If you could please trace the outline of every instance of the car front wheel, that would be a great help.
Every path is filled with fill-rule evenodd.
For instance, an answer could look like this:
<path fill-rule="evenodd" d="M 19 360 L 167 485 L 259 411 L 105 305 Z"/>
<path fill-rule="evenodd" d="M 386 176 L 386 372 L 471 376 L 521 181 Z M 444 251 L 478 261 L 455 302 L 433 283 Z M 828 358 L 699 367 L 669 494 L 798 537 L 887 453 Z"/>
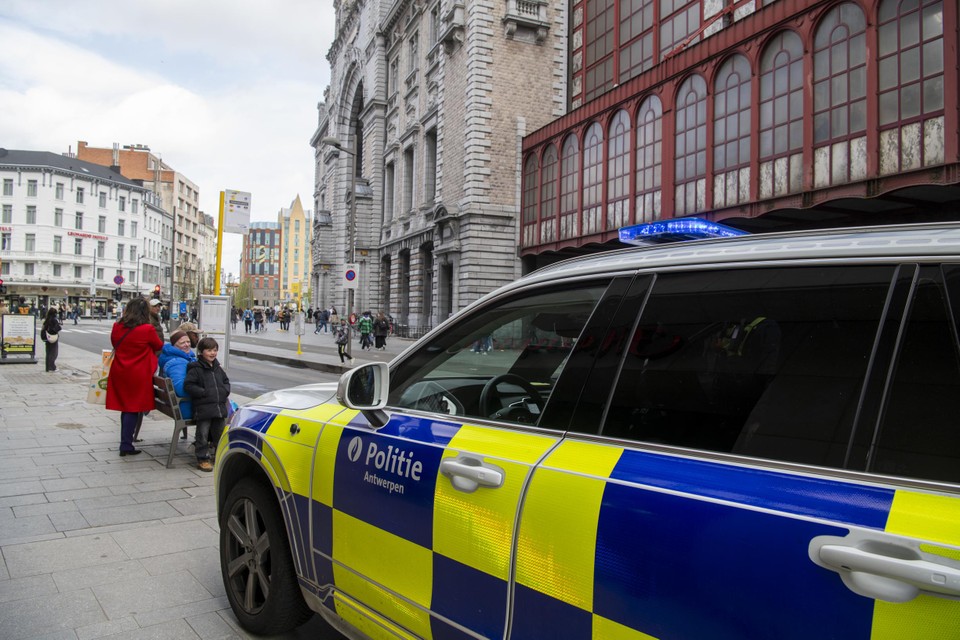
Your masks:
<path fill-rule="evenodd" d="M 269 487 L 249 479 L 243 479 L 231 490 L 222 513 L 220 525 L 220 555 L 223 580 L 231 607 L 243 627 L 256 634 L 275 634 L 291 630 L 306 621 L 312 615 L 299 590 L 289 544 L 277 500 Z"/>

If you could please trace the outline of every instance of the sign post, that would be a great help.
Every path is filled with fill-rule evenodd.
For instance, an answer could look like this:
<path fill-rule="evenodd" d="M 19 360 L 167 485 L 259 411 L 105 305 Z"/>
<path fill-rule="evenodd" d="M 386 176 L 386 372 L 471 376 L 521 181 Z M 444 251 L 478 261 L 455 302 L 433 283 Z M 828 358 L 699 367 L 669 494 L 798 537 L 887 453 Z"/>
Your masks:
<path fill-rule="evenodd" d="M 224 232 L 246 234 L 250 225 L 251 193 L 227 189 L 220 192 L 220 199 L 215 272 L 214 293 L 219 296 L 220 288 L 222 249 L 222 237 Z"/>
<path fill-rule="evenodd" d="M 0 344 L 0 364 L 22 363 L 29 364 L 36 363 L 36 321 L 32 315 L 4 314 L 0 319 L 0 335 L 2 335 L 2 344 Z M 26 357 L 7 359 L 12 354 Z"/>
<path fill-rule="evenodd" d="M 199 328 L 206 335 L 217 339 L 220 344 L 221 362 L 225 369 L 228 365 L 231 329 L 230 318 L 230 296 L 222 295 L 212 295 L 200 294 Z"/>

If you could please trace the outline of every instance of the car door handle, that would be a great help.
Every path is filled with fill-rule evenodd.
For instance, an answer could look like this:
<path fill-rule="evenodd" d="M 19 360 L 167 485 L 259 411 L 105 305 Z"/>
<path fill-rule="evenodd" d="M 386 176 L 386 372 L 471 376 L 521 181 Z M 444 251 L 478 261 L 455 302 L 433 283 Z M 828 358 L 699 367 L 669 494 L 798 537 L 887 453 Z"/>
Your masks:
<path fill-rule="evenodd" d="M 922 558 L 919 553 L 909 548 L 881 543 L 874 549 L 840 544 L 822 544 L 817 551 L 818 564 L 838 572 L 848 588 L 861 595 L 890 602 L 908 602 L 922 592 L 929 595 L 955 597 L 960 596 L 960 568 L 950 566 Z"/>
<path fill-rule="evenodd" d="M 503 482 L 504 472 L 501 468 L 485 463 L 480 459 L 472 456 L 461 455 L 457 457 L 444 459 L 440 464 L 440 473 L 450 479 L 455 489 L 467 493 L 472 493 L 480 487 L 495 488 L 502 486 Z"/>

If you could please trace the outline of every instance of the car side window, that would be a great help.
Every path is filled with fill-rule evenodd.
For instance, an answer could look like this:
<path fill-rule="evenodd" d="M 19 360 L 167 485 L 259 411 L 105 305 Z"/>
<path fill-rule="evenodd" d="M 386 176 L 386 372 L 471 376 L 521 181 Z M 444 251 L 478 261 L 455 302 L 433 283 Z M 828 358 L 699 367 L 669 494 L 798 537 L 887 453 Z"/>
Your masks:
<path fill-rule="evenodd" d="M 389 406 L 458 416 L 484 418 L 526 424 L 536 424 L 567 361 L 583 329 L 608 285 L 608 281 L 559 287 L 534 293 L 520 293 L 471 313 L 421 347 L 392 371 Z"/>
<path fill-rule="evenodd" d="M 942 270 L 937 267 L 922 267 L 911 303 L 909 314 L 881 422 L 875 438 L 876 444 L 868 453 L 867 470 L 884 474 L 939 481 L 960 482 L 960 346 L 954 321 L 960 311 L 950 306 L 960 304 L 960 298 L 948 296 Z M 943 267 L 947 273 L 960 277 L 960 266 Z"/>
<path fill-rule="evenodd" d="M 836 266 L 719 270 L 658 275 L 634 331 L 601 434 L 649 442 L 834 467 L 843 466 L 865 374 L 895 267 L 889 266 Z"/>

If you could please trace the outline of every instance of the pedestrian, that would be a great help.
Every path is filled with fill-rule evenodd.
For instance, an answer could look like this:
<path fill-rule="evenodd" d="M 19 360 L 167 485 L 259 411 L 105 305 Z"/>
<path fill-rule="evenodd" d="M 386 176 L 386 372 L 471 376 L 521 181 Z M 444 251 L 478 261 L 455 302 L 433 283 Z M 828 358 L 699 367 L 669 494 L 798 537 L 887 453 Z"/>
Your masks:
<path fill-rule="evenodd" d="M 196 438 L 195 449 L 199 470 L 207 472 L 213 471 L 210 447 L 211 442 L 215 448 L 220 439 L 224 424 L 229 412 L 228 406 L 230 390 L 230 380 L 217 359 L 219 346 L 216 340 L 209 336 L 201 339 L 197 346 L 197 360 L 188 364 L 184 386 L 186 393 L 191 397 L 193 406 L 193 415 L 196 422 Z"/>
<path fill-rule="evenodd" d="M 41 329 L 41 339 L 45 345 L 45 372 L 52 372 L 57 370 L 56 363 L 59 347 L 58 339 L 62 326 L 58 317 L 58 309 L 51 307 L 47 313 Z"/>
<path fill-rule="evenodd" d="M 340 323 L 340 319 L 336 307 L 331 306 L 328 317 L 331 329 L 333 332 Z"/>
<path fill-rule="evenodd" d="M 233 330 L 236 330 L 239 317 L 239 313 L 237 307 L 232 307 L 231 314 L 230 318 Z"/>
<path fill-rule="evenodd" d="M 76 305 L 72 305 L 72 314 L 74 326 L 78 324 L 79 313 L 79 309 Z"/>
<path fill-rule="evenodd" d="M 358 327 L 360 334 L 360 342 L 361 350 L 372 348 L 373 341 L 371 335 L 373 328 L 373 320 L 370 311 L 365 311 L 358 322 Z"/>
<path fill-rule="evenodd" d="M 390 323 L 383 312 L 379 312 L 373 323 L 373 331 L 376 349 L 381 350 L 385 350 L 386 344 L 386 339 L 389 333 L 390 327 Z"/>
<path fill-rule="evenodd" d="M 164 330 L 161 322 L 160 315 L 162 304 L 159 299 L 154 298 L 149 301 L 150 317 L 150 322 L 154 328 L 160 340 L 162 346 L 166 340 Z"/>
<path fill-rule="evenodd" d="M 137 455 L 141 451 L 134 448 L 134 438 L 145 412 L 155 409 L 152 378 L 158 364 L 157 353 L 164 347 L 151 323 L 151 313 L 147 302 L 144 298 L 136 297 L 128 303 L 122 317 L 114 323 L 111 335 L 111 343 L 114 348 L 109 372 L 106 399 L 106 409 L 121 412 L 120 456 Z"/>
<path fill-rule="evenodd" d="M 250 333 L 252 328 L 253 322 L 253 313 L 249 308 L 244 311 L 243 317 L 245 330 L 245 333 Z"/>
<path fill-rule="evenodd" d="M 335 343 L 337 344 L 338 352 L 342 365 L 347 358 L 346 349 L 349 339 L 349 331 L 345 320 L 340 320 L 340 324 L 336 326 L 334 333 Z M 352 357 L 349 357 L 350 363 L 354 361 Z"/>
<path fill-rule="evenodd" d="M 254 320 L 255 332 L 258 333 L 264 330 L 264 314 L 262 309 L 255 309 L 253 315 Z"/>
<path fill-rule="evenodd" d="M 180 398 L 179 405 L 183 419 L 191 419 L 193 414 L 191 399 L 184 389 L 187 367 L 190 363 L 196 361 L 196 357 L 192 349 L 194 345 L 186 331 L 176 330 L 170 337 L 170 342 L 164 345 L 159 358 L 159 375 L 171 379 L 176 395 Z"/>

